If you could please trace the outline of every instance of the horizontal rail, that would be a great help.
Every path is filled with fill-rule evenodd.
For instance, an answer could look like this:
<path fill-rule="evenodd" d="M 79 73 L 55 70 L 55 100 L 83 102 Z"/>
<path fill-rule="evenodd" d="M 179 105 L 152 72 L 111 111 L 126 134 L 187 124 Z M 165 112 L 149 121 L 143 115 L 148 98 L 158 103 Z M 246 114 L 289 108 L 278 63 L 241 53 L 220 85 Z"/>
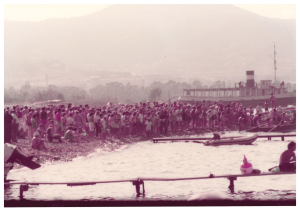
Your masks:
<path fill-rule="evenodd" d="M 262 135 L 258 136 L 258 138 L 262 138 L 275 137 L 296 137 L 296 134 L 291 134 L 287 135 Z"/>
<path fill-rule="evenodd" d="M 78 184 L 85 185 L 91 185 L 101 183 L 110 183 L 127 182 L 133 182 L 137 180 L 138 179 L 126 179 L 122 180 L 118 180 L 106 181 L 86 182 L 6 182 L 3 184 L 8 185 L 16 185 L 20 184 L 37 185 L 80 185 Z"/>
<path fill-rule="evenodd" d="M 155 138 L 151 139 L 155 142 L 160 141 L 173 141 L 188 140 L 186 141 L 195 140 L 210 140 L 213 138 L 211 137 L 205 137 L 201 138 Z M 289 134 L 283 135 L 283 134 L 281 135 L 259 135 L 258 138 L 266 138 L 279 137 L 283 138 L 281 137 L 296 137 L 296 134 Z M 220 139 L 235 138 L 244 137 L 242 136 L 236 136 L 234 137 L 223 137 Z"/>
<path fill-rule="evenodd" d="M 278 173 L 264 172 L 266 173 L 254 174 L 237 174 L 233 175 L 229 174 L 215 176 L 215 175 L 204 176 L 200 177 L 196 177 L 176 178 L 165 178 L 145 177 L 141 177 L 134 179 L 117 180 L 107 181 L 101 181 L 81 182 L 8 182 L 3 184 L 8 185 L 18 185 L 22 184 L 33 185 L 68 185 L 72 186 L 79 185 L 91 185 L 103 183 L 111 183 L 126 182 L 147 181 L 173 181 L 190 180 L 203 179 L 224 178 L 230 178 L 245 177 L 262 176 L 283 175 L 287 175 L 296 174 L 296 172 L 282 172 Z"/>
<path fill-rule="evenodd" d="M 285 172 L 275 173 L 267 172 L 269 173 L 253 174 L 241 174 L 233 175 L 227 174 L 229 175 L 225 175 L 213 176 L 215 175 L 204 177 L 199 177 L 181 178 L 152 178 L 140 177 L 141 180 L 146 181 L 173 181 L 188 180 L 205 179 L 222 178 L 230 178 L 245 177 L 262 176 L 280 175 L 285 175 L 296 174 L 296 172 Z"/>

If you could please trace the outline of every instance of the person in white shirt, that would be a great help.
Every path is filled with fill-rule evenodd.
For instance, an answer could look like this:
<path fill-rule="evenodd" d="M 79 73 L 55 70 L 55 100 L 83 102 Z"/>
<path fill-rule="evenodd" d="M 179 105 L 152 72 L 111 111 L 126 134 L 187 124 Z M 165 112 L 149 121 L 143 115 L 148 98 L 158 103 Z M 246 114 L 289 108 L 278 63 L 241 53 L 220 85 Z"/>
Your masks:
<path fill-rule="evenodd" d="M 67 126 L 74 125 L 75 123 L 73 117 L 73 113 L 70 113 L 70 115 L 67 119 Z"/>
<path fill-rule="evenodd" d="M 101 121 L 101 139 L 105 140 L 106 139 L 107 125 L 107 119 L 106 115 L 101 119 L 100 123 Z"/>
<path fill-rule="evenodd" d="M 145 123 L 146 125 L 146 134 L 148 138 L 151 138 L 151 131 L 152 121 L 151 123 L 150 119 L 147 119 Z"/>
<path fill-rule="evenodd" d="M 123 112 L 122 116 L 121 117 L 121 129 L 123 134 L 126 135 L 126 125 L 125 120 L 126 116 L 126 112 Z"/>
<path fill-rule="evenodd" d="M 98 137 L 99 131 L 99 125 L 100 115 L 99 117 L 100 112 L 98 111 L 97 111 L 94 116 L 94 121 L 95 131 L 96 137 Z"/>
<path fill-rule="evenodd" d="M 256 108 L 256 114 L 258 114 L 262 113 L 262 107 L 260 102 L 259 104 Z"/>

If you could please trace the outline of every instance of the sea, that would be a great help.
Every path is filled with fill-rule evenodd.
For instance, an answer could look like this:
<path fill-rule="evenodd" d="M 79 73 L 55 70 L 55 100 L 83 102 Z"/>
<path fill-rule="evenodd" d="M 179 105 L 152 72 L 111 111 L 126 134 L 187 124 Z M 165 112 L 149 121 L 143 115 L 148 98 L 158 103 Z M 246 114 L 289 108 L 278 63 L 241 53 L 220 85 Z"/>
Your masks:
<path fill-rule="evenodd" d="M 251 145 L 204 146 L 203 144 L 194 142 L 192 138 L 201 137 L 212 137 L 211 133 L 189 136 L 190 140 L 160 143 L 154 143 L 149 140 L 127 145 L 113 152 L 105 152 L 98 150 L 87 157 L 79 157 L 70 162 L 56 162 L 43 164 L 41 168 L 34 170 L 23 168 L 11 170 L 7 178 L 15 180 L 31 182 L 85 182 L 108 181 L 143 178 L 182 178 L 183 180 L 176 181 L 144 181 L 145 194 L 137 197 L 136 188 L 131 182 L 103 183 L 92 185 L 77 186 L 57 185 L 29 185 L 29 189 L 23 193 L 25 199 L 31 201 L 61 201 L 65 200 L 78 201 L 145 201 L 186 201 L 201 194 L 210 193 L 221 193 L 231 200 L 242 200 L 296 200 L 296 174 L 236 178 L 234 190 L 229 190 L 229 180 L 225 178 L 184 180 L 192 177 L 206 177 L 210 175 L 241 174 L 240 167 L 245 156 L 254 168 L 266 172 L 271 168 L 279 164 L 280 154 L 287 149 L 287 144 L 292 140 L 296 141 L 296 137 L 285 137 L 283 142 L 280 137 L 275 137 L 270 140 L 266 138 L 259 138 Z M 19 185 L 12 185 L 4 187 L 4 201 L 20 200 Z M 247 136 L 253 134 L 244 132 L 225 132 L 221 137 L 232 136 Z M 259 135 L 270 134 L 275 135 L 279 133 L 258 133 Z M 293 132 L 288 134 L 297 134 Z"/>

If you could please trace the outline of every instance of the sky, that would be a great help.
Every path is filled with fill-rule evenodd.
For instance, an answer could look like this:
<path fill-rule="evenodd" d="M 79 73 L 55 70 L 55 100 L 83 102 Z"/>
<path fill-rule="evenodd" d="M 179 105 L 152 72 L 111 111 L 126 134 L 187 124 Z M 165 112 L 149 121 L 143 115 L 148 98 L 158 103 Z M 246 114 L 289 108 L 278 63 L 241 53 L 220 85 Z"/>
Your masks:
<path fill-rule="evenodd" d="M 19 4 L 14 1 L 8 1 L 4 3 L 4 19 L 16 21 L 41 21 L 46 19 L 55 18 L 66 18 L 82 16 L 99 11 L 110 5 L 108 4 L 44 4 Z M 235 6 L 239 7 L 246 10 L 256 13 L 263 16 L 273 18 L 292 19 L 296 19 L 296 4 L 236 4 Z"/>

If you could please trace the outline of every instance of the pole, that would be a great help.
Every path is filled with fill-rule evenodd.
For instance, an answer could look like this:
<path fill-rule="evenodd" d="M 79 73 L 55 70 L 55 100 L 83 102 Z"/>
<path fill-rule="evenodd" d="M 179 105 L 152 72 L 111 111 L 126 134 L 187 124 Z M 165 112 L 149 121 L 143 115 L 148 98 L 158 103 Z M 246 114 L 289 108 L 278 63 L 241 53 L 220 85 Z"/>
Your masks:
<path fill-rule="evenodd" d="M 274 68 L 275 72 L 274 81 L 274 86 L 276 86 L 276 56 L 275 45 L 275 41 L 274 44 Z"/>

